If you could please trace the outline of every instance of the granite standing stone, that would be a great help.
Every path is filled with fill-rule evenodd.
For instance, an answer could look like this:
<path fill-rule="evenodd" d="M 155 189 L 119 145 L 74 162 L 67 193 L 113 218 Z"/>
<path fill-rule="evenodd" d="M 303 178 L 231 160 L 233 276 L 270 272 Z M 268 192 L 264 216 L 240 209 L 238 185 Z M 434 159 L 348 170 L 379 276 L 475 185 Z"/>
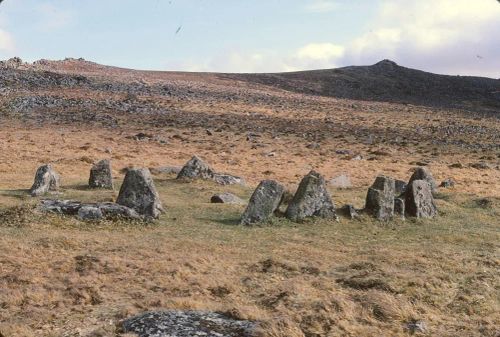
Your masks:
<path fill-rule="evenodd" d="M 37 170 L 35 176 L 34 182 L 30 190 L 30 194 L 33 196 L 39 196 L 47 193 L 50 191 L 58 191 L 60 184 L 60 177 L 50 164 L 41 166 Z"/>
<path fill-rule="evenodd" d="M 246 209 L 242 215 L 240 223 L 244 225 L 249 225 L 263 223 L 269 220 L 269 219 L 280 206 L 284 192 L 284 186 L 273 180 L 264 180 L 257 187 L 251 197 Z"/>
<path fill-rule="evenodd" d="M 90 171 L 89 183 L 89 187 L 93 188 L 114 189 L 113 182 L 111 164 L 108 159 L 104 159 L 93 165 Z"/>

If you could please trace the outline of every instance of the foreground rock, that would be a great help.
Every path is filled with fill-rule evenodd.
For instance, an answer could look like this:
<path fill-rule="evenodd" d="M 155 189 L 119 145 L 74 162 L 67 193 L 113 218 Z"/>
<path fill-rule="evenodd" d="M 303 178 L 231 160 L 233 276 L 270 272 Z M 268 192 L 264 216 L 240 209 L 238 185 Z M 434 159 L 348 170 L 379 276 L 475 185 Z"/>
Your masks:
<path fill-rule="evenodd" d="M 47 193 L 50 191 L 58 191 L 60 184 L 60 177 L 50 164 L 41 166 L 37 170 L 35 176 L 34 182 L 32 186 L 29 191 L 32 196 L 39 196 Z"/>
<path fill-rule="evenodd" d="M 388 221 L 394 216 L 395 183 L 394 179 L 384 176 L 378 176 L 372 186 L 368 190 L 365 209 L 368 213 L 374 216 L 379 220 L 384 221 Z"/>
<path fill-rule="evenodd" d="M 89 188 L 95 188 L 112 189 L 114 188 L 113 183 L 111 164 L 109 160 L 105 159 L 98 162 L 98 163 L 94 164 L 90 171 L 89 184 Z"/>
<path fill-rule="evenodd" d="M 286 217 L 293 221 L 301 221 L 308 217 L 319 217 L 324 218 L 337 219 L 335 208 L 330 195 L 326 188 L 325 180 L 320 174 L 314 171 L 312 171 L 302 179 L 296 192 L 286 211 Z"/>
<path fill-rule="evenodd" d="M 194 155 L 183 167 L 177 175 L 177 179 L 197 179 L 212 180 L 219 184 L 224 185 L 240 184 L 244 184 L 244 180 L 240 177 L 234 176 L 227 174 L 221 174 L 216 172 L 205 162 L 198 157 Z"/>
<path fill-rule="evenodd" d="M 250 198 L 248 205 L 242 216 L 240 223 L 244 225 L 249 225 L 261 223 L 268 221 L 269 219 L 278 209 L 282 201 L 284 192 L 284 186 L 273 180 L 265 180 L 260 183 Z"/>
<path fill-rule="evenodd" d="M 355 219 L 359 218 L 360 214 L 359 216 L 358 210 L 356 210 L 354 206 L 349 204 L 346 204 L 339 209 L 339 214 L 348 218 L 352 220 Z"/>
<path fill-rule="evenodd" d="M 122 325 L 123 332 L 136 334 L 140 337 L 168 337 L 172 336 L 179 337 L 252 337 L 256 325 L 254 322 L 248 321 L 236 320 L 217 313 L 210 312 L 190 311 L 165 311 L 161 312 L 150 312 L 125 320 Z"/>
<path fill-rule="evenodd" d="M 423 180 L 428 182 L 432 192 L 434 195 L 437 191 L 437 184 L 432 175 L 429 169 L 428 169 L 424 167 L 417 167 L 415 170 L 408 183 L 408 186 L 412 184 L 413 181 L 418 180 Z"/>
<path fill-rule="evenodd" d="M 216 194 L 211 197 L 211 203 L 236 204 L 241 205 L 245 204 L 245 201 L 233 194 L 225 192 L 225 193 Z"/>
<path fill-rule="evenodd" d="M 47 212 L 51 212 L 71 216 L 77 216 L 83 220 L 95 220 L 117 218 L 137 219 L 139 220 L 144 218 L 134 210 L 125 206 L 114 203 L 107 202 L 101 203 L 83 203 L 78 201 L 68 200 L 42 200 L 40 206 L 40 210 Z"/>
<path fill-rule="evenodd" d="M 433 199 L 432 190 L 431 186 L 428 181 L 424 180 L 415 180 L 410 183 L 406 192 L 405 205 L 407 215 L 412 217 L 423 218 L 434 218 L 437 214 L 437 208 Z"/>
<path fill-rule="evenodd" d="M 145 168 L 139 169 L 129 169 L 125 177 L 118 196 L 116 203 L 125 206 L 134 210 L 139 214 L 149 218 L 158 218 L 163 211 L 163 207 L 157 191 L 155 187 L 149 170 Z"/>

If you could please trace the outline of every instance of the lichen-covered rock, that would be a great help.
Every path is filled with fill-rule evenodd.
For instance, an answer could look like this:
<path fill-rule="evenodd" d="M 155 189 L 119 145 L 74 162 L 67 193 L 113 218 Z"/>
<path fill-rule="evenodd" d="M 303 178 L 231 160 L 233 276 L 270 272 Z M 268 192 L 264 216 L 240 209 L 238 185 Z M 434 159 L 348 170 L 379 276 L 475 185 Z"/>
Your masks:
<path fill-rule="evenodd" d="M 218 173 L 214 174 L 213 179 L 216 183 L 223 185 L 242 185 L 246 184 L 244 179 L 240 177 L 227 174 L 221 174 Z"/>
<path fill-rule="evenodd" d="M 150 173 L 147 168 L 142 168 L 140 169 L 132 169 L 128 170 L 121 187 L 116 203 L 134 209 L 136 212 L 149 218 L 158 218 L 163 210 L 162 204 Z"/>
<path fill-rule="evenodd" d="M 122 328 L 123 332 L 136 334 L 140 337 L 217 337 L 252 337 L 257 323 L 249 321 L 237 320 L 218 313 L 198 311 L 161 311 L 159 312 L 148 312 L 126 320 L 122 324 Z"/>
<path fill-rule="evenodd" d="M 404 199 L 400 198 L 395 198 L 394 201 L 394 214 L 395 216 L 399 216 L 402 219 L 406 218 L 405 217 L 405 203 Z"/>
<path fill-rule="evenodd" d="M 319 217 L 324 218 L 337 219 L 335 208 L 330 195 L 326 188 L 325 180 L 320 174 L 314 171 L 312 171 L 304 177 L 300 183 L 298 188 L 292 200 L 289 204 L 285 214 L 287 218 L 293 221 L 301 221 L 308 217 Z"/>
<path fill-rule="evenodd" d="M 424 180 L 414 180 L 408 187 L 406 194 L 405 203 L 406 213 L 408 216 L 420 218 L 431 218 L 437 216 L 437 210 L 432 193 L 432 188 L 428 181 Z"/>
<path fill-rule="evenodd" d="M 60 184 L 60 177 L 50 164 L 41 166 L 37 170 L 35 176 L 34 182 L 30 190 L 30 194 L 33 196 L 39 196 L 47 193 L 50 191 L 58 191 Z"/>
<path fill-rule="evenodd" d="M 395 180 L 395 195 L 398 196 L 399 196 L 405 193 L 407 188 L 407 184 L 405 181 L 399 180 Z"/>
<path fill-rule="evenodd" d="M 437 185 L 430 171 L 425 167 L 416 167 L 408 183 L 408 187 L 412 182 L 416 180 L 423 180 L 428 182 L 430 186 L 432 192 L 434 195 L 437 191 Z"/>
<path fill-rule="evenodd" d="M 62 214 L 72 216 L 78 215 L 78 217 L 84 220 L 91 218 L 95 220 L 103 218 L 108 219 L 115 218 L 140 219 L 144 218 L 134 210 L 125 206 L 110 202 L 96 203 L 83 203 L 78 201 L 68 200 L 42 200 L 40 206 L 40 211 Z"/>
<path fill-rule="evenodd" d="M 341 215 L 346 217 L 350 219 L 354 219 L 359 218 L 359 214 L 358 212 L 353 205 L 347 204 L 338 209 L 338 210 Z"/>
<path fill-rule="evenodd" d="M 82 220 L 88 221 L 93 220 L 99 220 L 103 218 L 103 214 L 99 207 L 93 206 L 82 206 L 78 211 L 78 218 Z"/>
<path fill-rule="evenodd" d="M 90 171 L 89 182 L 89 187 L 94 188 L 113 189 L 113 182 L 111 164 L 109 160 L 105 159 L 93 165 Z"/>
<path fill-rule="evenodd" d="M 246 203 L 242 200 L 242 199 L 235 195 L 230 193 L 225 192 L 223 193 L 217 194 L 212 196 L 211 199 L 211 203 L 216 203 L 235 204 L 242 205 Z"/>
<path fill-rule="evenodd" d="M 283 198 L 284 188 L 281 184 L 273 180 L 263 180 L 255 190 L 250 199 L 246 209 L 241 218 L 240 223 L 244 225 L 249 225 L 262 223 L 267 221 L 279 207 Z"/>
<path fill-rule="evenodd" d="M 210 180 L 214 178 L 215 172 L 210 166 L 197 156 L 193 156 L 183 167 L 179 173 L 176 179 L 205 179 Z"/>
<path fill-rule="evenodd" d="M 379 220 L 384 221 L 388 221 L 394 216 L 395 183 L 394 179 L 384 176 L 378 176 L 372 186 L 368 190 L 365 209 L 368 213 L 374 216 Z"/>

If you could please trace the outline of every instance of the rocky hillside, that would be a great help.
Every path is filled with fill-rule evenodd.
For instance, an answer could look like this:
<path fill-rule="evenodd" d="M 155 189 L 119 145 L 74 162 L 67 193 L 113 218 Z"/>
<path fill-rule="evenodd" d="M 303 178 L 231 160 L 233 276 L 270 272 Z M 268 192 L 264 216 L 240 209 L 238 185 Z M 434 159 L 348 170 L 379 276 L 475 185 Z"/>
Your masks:
<path fill-rule="evenodd" d="M 291 91 L 315 95 L 362 100 L 404 103 L 438 107 L 470 109 L 496 112 L 500 111 L 500 80 L 477 77 L 440 75 L 403 67 L 389 60 L 384 60 L 370 66 L 353 66 L 335 69 L 269 74 L 251 74 L 223 75 L 228 77 L 258 83 Z"/>

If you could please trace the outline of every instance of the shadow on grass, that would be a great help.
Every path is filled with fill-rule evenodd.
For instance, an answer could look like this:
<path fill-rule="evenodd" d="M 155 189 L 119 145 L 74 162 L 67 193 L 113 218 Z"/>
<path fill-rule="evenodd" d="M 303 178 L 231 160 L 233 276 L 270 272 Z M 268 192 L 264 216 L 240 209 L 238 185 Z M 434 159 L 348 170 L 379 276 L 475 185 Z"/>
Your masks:
<path fill-rule="evenodd" d="M 28 199 L 26 198 L 30 197 L 29 189 L 15 189 L 13 190 L 0 190 L 0 196 L 15 198 L 21 200 Z"/>

